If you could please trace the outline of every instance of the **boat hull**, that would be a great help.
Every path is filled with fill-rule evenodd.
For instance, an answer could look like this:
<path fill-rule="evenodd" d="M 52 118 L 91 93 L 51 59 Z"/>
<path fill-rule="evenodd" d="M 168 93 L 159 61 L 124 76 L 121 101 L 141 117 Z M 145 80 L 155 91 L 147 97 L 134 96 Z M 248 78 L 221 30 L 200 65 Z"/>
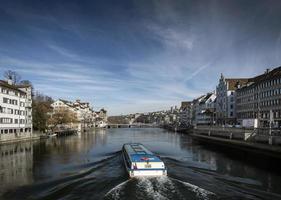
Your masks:
<path fill-rule="evenodd" d="M 136 177 L 149 177 L 162 176 L 166 176 L 167 174 L 167 170 L 164 170 L 161 169 L 157 170 L 131 170 L 129 171 L 129 175 L 131 178 Z"/>

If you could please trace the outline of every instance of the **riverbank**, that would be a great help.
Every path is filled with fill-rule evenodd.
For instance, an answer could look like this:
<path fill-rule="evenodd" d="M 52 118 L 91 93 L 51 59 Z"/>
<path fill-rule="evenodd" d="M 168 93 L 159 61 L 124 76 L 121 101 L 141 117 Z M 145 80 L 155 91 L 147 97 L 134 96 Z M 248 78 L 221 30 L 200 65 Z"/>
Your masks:
<path fill-rule="evenodd" d="M 9 137 L 10 138 L 0 140 L 0 145 L 4 144 L 17 143 L 21 142 L 37 140 L 42 139 L 46 139 L 53 135 L 57 137 L 62 137 L 77 134 L 77 130 L 76 129 L 74 130 L 63 130 L 55 131 L 51 134 L 42 133 L 42 132 L 35 131 L 27 136 Z"/>
<path fill-rule="evenodd" d="M 183 127 L 181 126 L 169 125 L 168 124 L 166 125 L 159 126 L 162 128 L 170 131 L 182 133 L 188 133 L 192 132 L 193 128 L 194 127 Z"/>
<path fill-rule="evenodd" d="M 223 138 L 207 136 L 203 135 L 194 134 L 190 134 L 194 139 L 200 142 L 204 143 L 208 143 L 220 146 L 225 148 L 229 148 L 238 150 L 241 152 L 246 152 L 252 154 L 265 156 L 267 157 L 281 160 L 281 148 L 280 146 L 276 146 L 264 144 L 248 142 L 244 141 L 236 140 L 232 140 Z"/>
<path fill-rule="evenodd" d="M 28 141 L 39 140 L 41 135 L 34 135 L 30 137 L 23 137 L 16 139 L 8 140 L 4 140 L 0 141 L 0 145 L 5 144 L 16 143 Z"/>
<path fill-rule="evenodd" d="M 182 133 L 187 134 L 191 136 L 196 140 L 204 144 L 210 144 L 217 147 L 222 147 L 225 149 L 235 149 L 235 151 L 239 151 L 241 153 L 245 153 L 250 154 L 254 156 L 261 156 L 269 158 L 277 159 L 281 161 L 281 138 L 279 134 L 275 134 L 269 135 L 264 132 L 262 134 L 260 131 L 252 129 L 233 128 L 217 127 L 209 127 L 205 126 L 181 130 L 177 130 L 175 126 L 169 125 L 171 126 L 163 126 L 163 128 L 168 130 Z"/>

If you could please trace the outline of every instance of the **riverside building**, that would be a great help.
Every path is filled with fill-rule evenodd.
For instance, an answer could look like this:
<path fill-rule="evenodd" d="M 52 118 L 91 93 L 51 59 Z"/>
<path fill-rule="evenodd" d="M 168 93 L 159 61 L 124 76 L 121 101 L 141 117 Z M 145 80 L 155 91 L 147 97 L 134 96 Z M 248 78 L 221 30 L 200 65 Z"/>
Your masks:
<path fill-rule="evenodd" d="M 236 91 L 238 87 L 238 86 L 242 86 L 246 84 L 248 81 L 248 79 L 240 78 L 225 78 L 222 73 L 220 78 L 219 83 L 216 88 L 216 96 L 217 94 L 216 103 L 216 120 L 218 124 L 235 124 L 236 122 L 236 101 L 235 103 L 236 95 Z"/>
<path fill-rule="evenodd" d="M 180 122 L 183 126 L 188 127 L 192 125 L 192 105 L 193 107 L 192 101 L 184 101 L 180 103 L 182 104 L 181 105 L 179 114 Z"/>
<path fill-rule="evenodd" d="M 97 127 L 102 127 L 106 126 L 107 118 L 107 112 L 104 108 L 99 111 L 94 111 L 89 102 L 82 102 L 79 100 L 77 100 L 73 102 L 61 99 L 59 99 L 51 104 L 51 105 L 54 110 L 62 108 L 69 110 L 75 114 L 77 118 L 79 124 L 84 126 L 84 128 Z M 63 126 L 70 126 L 70 128 L 74 128 L 78 125 L 70 124 Z"/>
<path fill-rule="evenodd" d="M 15 140 L 27 139 L 32 137 L 32 107 L 31 86 L 29 85 L 17 85 L 13 84 L 11 80 L 6 81 L 0 80 L 0 142 L 10 141 Z"/>
<path fill-rule="evenodd" d="M 237 120 L 241 123 L 245 119 L 257 119 L 258 121 L 259 127 L 268 127 L 271 120 L 274 127 L 281 127 L 281 66 L 272 70 L 267 70 L 264 74 L 251 78 L 246 86 L 242 86 L 241 88 L 237 90 Z"/>
<path fill-rule="evenodd" d="M 196 109 L 196 124 L 199 125 L 212 125 L 214 124 L 215 116 L 215 109 L 216 95 L 213 91 L 213 93 L 208 93 L 200 100 Z"/>

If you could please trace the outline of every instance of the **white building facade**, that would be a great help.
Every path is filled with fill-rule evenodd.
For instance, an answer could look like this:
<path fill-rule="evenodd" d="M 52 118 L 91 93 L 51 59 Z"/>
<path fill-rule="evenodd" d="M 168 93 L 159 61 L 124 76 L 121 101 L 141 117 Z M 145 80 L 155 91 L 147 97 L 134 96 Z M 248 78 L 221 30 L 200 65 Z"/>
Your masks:
<path fill-rule="evenodd" d="M 15 140 L 20 140 L 26 138 L 32 138 L 32 103 L 31 90 L 31 86 L 18 85 L 14 85 L 11 81 L 7 81 L 0 80 L 0 142 Z"/>
<path fill-rule="evenodd" d="M 217 97 L 216 102 L 216 120 L 218 124 L 235 124 L 236 122 L 236 90 L 243 85 L 245 85 L 248 81 L 248 79 L 238 78 L 225 78 L 222 73 L 220 78 L 219 83 L 216 88 L 216 93 Z"/>
<path fill-rule="evenodd" d="M 198 104 L 196 108 L 196 125 L 212 125 L 214 121 L 215 117 L 215 110 L 216 94 L 214 93 L 209 93 L 205 95 L 204 96 L 203 98 L 199 99 Z"/>
<path fill-rule="evenodd" d="M 76 114 L 77 119 L 79 124 L 80 124 L 81 128 L 100 127 L 104 127 L 108 124 L 106 124 L 107 120 L 107 114 L 106 110 L 102 109 L 98 112 L 94 111 L 90 106 L 90 103 L 86 102 L 82 102 L 79 100 L 75 100 L 77 101 L 73 102 L 60 99 L 51 104 L 51 105 L 53 109 L 58 109 L 63 108 L 67 109 Z"/>
<path fill-rule="evenodd" d="M 237 119 L 240 124 L 242 124 L 243 120 L 258 120 L 258 127 L 268 127 L 270 126 L 281 129 L 281 66 L 270 70 L 268 69 L 265 73 L 249 79 L 249 83 L 237 90 Z"/>

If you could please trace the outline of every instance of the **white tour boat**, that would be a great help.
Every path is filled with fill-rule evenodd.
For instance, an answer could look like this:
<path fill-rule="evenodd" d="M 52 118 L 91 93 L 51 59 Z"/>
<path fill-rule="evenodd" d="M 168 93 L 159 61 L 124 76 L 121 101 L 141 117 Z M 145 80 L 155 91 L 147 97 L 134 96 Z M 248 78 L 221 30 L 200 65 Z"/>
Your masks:
<path fill-rule="evenodd" d="M 128 172 L 130 177 L 141 176 L 163 176 L 167 175 L 167 170 L 164 163 L 160 159 L 160 158 L 155 155 L 140 143 L 130 143 L 128 144 L 124 144 L 122 149 L 123 153 L 123 156 L 126 169 Z"/>

